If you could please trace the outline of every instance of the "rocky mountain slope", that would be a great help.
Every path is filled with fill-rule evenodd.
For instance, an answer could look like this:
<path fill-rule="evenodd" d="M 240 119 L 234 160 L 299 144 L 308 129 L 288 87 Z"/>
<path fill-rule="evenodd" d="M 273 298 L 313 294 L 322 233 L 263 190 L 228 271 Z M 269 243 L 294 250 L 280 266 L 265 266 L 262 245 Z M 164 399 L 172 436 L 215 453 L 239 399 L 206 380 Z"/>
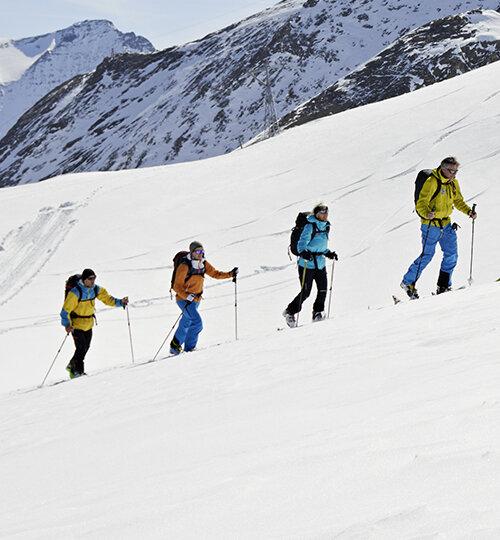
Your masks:
<path fill-rule="evenodd" d="M 271 8 L 193 43 L 147 55 L 121 55 L 106 59 L 92 72 L 73 78 L 49 93 L 21 118 L 0 142 L 0 181 L 3 186 L 41 180 L 61 173 L 96 170 L 111 170 L 157 165 L 174 161 L 187 161 L 212 156 L 231 151 L 263 130 L 263 89 L 250 73 L 262 70 L 265 59 L 269 61 L 278 116 L 284 116 L 375 55 L 412 29 L 442 17 L 467 11 L 473 8 L 500 9 L 500 0 L 443 0 L 439 2 L 408 0 L 283 0 Z"/>
<path fill-rule="evenodd" d="M 410 32 L 348 75 L 280 120 L 280 127 L 289 128 L 325 116 L 406 93 L 464 73 L 496 61 L 500 60 L 500 13 L 493 11 L 476 10 L 468 13 L 439 19 Z"/>
<path fill-rule="evenodd" d="M 107 56 L 125 52 L 151 52 L 155 50 L 152 44 L 146 39 L 133 33 L 123 33 L 116 29 L 111 22 L 103 20 L 82 21 L 69 27 L 52 33 L 18 40 L 0 39 L 0 136 L 4 135 L 20 116 L 46 94 L 65 81 L 78 74 L 90 72 Z"/>

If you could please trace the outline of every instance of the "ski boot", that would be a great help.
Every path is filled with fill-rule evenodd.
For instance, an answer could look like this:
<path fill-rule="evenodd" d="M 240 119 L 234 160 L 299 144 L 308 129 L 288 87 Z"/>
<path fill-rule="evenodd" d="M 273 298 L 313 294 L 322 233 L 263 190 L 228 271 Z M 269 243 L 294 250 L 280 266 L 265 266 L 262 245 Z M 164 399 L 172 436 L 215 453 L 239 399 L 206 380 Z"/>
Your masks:
<path fill-rule="evenodd" d="M 439 285 L 437 286 L 436 295 L 437 295 L 448 292 L 452 291 L 452 289 L 450 286 L 446 287 L 440 286 Z"/>
<path fill-rule="evenodd" d="M 322 312 L 313 312 L 312 319 L 313 322 L 316 322 L 321 321 L 326 319 L 325 314 Z"/>
<path fill-rule="evenodd" d="M 440 272 L 437 283 L 437 287 L 436 294 L 438 295 L 447 292 L 451 291 L 450 278 L 450 274 L 441 270 L 440 271 Z"/>
<path fill-rule="evenodd" d="M 174 336 L 170 344 L 170 354 L 175 355 L 179 355 L 182 351 L 182 347 L 178 342 Z"/>
<path fill-rule="evenodd" d="M 416 288 L 414 284 L 407 284 L 402 281 L 400 285 L 402 289 L 406 292 L 410 299 L 418 299 L 419 297 Z"/>
<path fill-rule="evenodd" d="M 297 323 L 294 315 L 289 313 L 286 308 L 282 314 L 285 318 L 286 324 L 291 328 L 293 328 L 297 326 Z"/>

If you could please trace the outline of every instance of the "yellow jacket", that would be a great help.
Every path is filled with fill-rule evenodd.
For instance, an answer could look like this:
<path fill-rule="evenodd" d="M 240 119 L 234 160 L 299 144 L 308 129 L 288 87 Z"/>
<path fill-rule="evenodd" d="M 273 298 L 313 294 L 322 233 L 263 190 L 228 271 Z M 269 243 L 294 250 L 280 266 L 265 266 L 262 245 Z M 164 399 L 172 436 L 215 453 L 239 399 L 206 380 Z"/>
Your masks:
<path fill-rule="evenodd" d="M 208 261 L 204 261 L 204 271 L 198 273 L 194 273 L 186 280 L 189 268 L 187 264 L 183 263 L 179 264 L 175 276 L 173 288 L 176 293 L 176 300 L 186 300 L 189 294 L 194 294 L 196 303 L 197 302 L 201 301 L 201 296 L 203 292 L 204 276 L 205 273 L 215 279 L 225 279 L 233 277 L 231 272 L 222 272 L 215 269 Z M 189 259 L 189 264 L 192 264 Z"/>
<path fill-rule="evenodd" d="M 470 213 L 471 209 L 463 199 L 457 179 L 447 179 L 442 175 L 440 166 L 432 171 L 432 175 L 427 179 L 422 188 L 416 205 L 416 209 L 419 216 L 426 216 L 430 211 L 435 211 L 435 219 L 431 220 L 433 225 L 438 225 L 443 227 L 450 223 L 450 216 L 454 207 L 466 214 Z M 438 187 L 438 182 L 435 175 L 441 180 L 441 189 L 439 193 L 435 198 L 431 200 Z M 429 220 L 421 217 L 422 224 L 429 224 Z"/>
<path fill-rule="evenodd" d="M 121 300 L 113 297 L 104 288 L 97 285 L 91 288 L 86 288 L 80 280 L 78 287 L 74 287 L 67 295 L 60 314 L 62 325 L 66 327 L 70 326 L 75 329 L 86 331 L 91 329 L 94 324 L 95 300 L 96 298 L 105 304 L 111 306 L 122 306 Z M 78 297 L 81 290 L 81 298 Z"/>

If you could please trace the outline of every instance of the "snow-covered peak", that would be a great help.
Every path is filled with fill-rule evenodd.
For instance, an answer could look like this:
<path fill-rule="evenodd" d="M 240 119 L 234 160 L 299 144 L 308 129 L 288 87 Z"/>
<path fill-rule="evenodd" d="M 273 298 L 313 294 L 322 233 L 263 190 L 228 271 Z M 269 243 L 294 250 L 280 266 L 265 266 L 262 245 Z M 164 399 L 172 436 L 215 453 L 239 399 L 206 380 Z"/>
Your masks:
<path fill-rule="evenodd" d="M 79 74 L 93 70 L 106 56 L 127 52 L 154 52 L 154 47 L 148 40 L 133 33 L 122 33 L 108 20 L 87 20 L 75 24 L 67 28 L 43 35 L 14 40 L 10 39 L 0 39 L 0 137 L 7 131 L 20 115 L 48 92 L 63 82 Z"/>

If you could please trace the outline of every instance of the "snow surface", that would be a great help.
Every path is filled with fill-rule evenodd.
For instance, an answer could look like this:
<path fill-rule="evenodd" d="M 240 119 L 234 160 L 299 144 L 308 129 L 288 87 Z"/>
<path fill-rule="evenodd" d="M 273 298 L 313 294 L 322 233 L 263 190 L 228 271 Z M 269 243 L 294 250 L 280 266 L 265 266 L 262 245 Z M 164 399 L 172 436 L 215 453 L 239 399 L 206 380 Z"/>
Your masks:
<path fill-rule="evenodd" d="M 205 161 L 129 171 L 81 174 L 0 190 L 0 339 L 2 354 L 0 409 L 0 537 L 8 539 L 285 539 L 289 540 L 438 538 L 491 539 L 500 537 L 499 283 L 498 202 L 500 66 L 499 62 L 422 90 L 313 122 L 241 151 Z M 419 281 L 422 300 L 391 305 L 402 275 L 419 252 L 419 221 L 412 212 L 413 184 L 417 170 L 434 165 L 451 153 L 462 162 L 459 178 L 466 200 L 477 203 L 472 287 L 432 298 L 440 262 L 438 255 Z M 310 320 L 311 301 L 306 302 L 298 330 L 283 329 L 282 310 L 298 291 L 297 271 L 286 255 L 290 228 L 298 211 L 309 209 L 321 199 L 331 206 L 331 246 L 341 257 L 335 267 L 331 319 L 314 325 Z M 203 241 L 209 261 L 224 271 L 238 264 L 238 341 L 234 341 L 235 289 L 232 282 L 207 280 L 201 311 L 205 326 L 197 352 L 148 364 L 179 314 L 168 294 L 172 256 L 194 239 Z M 89 377 L 59 384 L 73 348 L 66 342 L 43 389 L 37 389 L 65 335 L 59 321 L 65 277 L 88 266 L 96 270 L 98 281 L 116 296 L 128 295 L 136 365 L 132 365 L 125 311 L 100 305 L 94 340 L 85 364 Z M 461 255 L 453 282 L 465 285 L 469 276 L 471 221 L 456 211 Z"/>
<path fill-rule="evenodd" d="M 17 47 L 13 39 L 0 39 L 0 86 L 18 80 L 24 73 L 43 53 L 30 57 Z"/>

